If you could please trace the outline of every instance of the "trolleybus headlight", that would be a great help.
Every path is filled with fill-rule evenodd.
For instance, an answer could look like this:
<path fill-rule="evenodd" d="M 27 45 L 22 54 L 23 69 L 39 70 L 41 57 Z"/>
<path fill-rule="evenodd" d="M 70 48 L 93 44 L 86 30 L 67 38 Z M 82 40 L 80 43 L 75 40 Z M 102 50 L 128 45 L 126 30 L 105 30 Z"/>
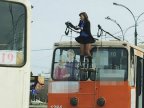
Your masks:
<path fill-rule="evenodd" d="M 73 106 L 77 106 L 78 103 L 78 99 L 76 97 L 72 97 L 70 100 L 70 104 Z"/>
<path fill-rule="evenodd" d="M 97 102 L 97 106 L 98 105 L 101 107 L 105 105 L 105 99 L 101 97 L 102 98 L 98 98 Z"/>

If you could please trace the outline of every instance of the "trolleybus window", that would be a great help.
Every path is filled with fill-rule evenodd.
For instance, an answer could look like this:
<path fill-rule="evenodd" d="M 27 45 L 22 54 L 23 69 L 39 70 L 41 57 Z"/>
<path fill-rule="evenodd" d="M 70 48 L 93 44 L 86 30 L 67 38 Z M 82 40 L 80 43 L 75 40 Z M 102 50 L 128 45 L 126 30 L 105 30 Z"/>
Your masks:
<path fill-rule="evenodd" d="M 0 14 L 1 12 L 0 19 L 0 65 L 6 65 L 17 66 L 21 66 L 24 64 L 24 60 L 25 42 L 25 38 L 26 18 L 26 14 L 25 7 L 21 4 L 10 2 L 4 2 L 0 1 Z"/>
<path fill-rule="evenodd" d="M 94 79 L 99 80 L 113 81 L 117 81 L 126 80 L 127 76 L 128 65 L 127 60 L 128 62 L 128 56 L 127 51 L 126 49 L 118 48 L 98 48 L 93 50 L 93 67 L 97 68 L 96 69 L 96 73 L 98 74 L 92 73 L 91 75 L 91 79 L 94 80 Z"/>
<path fill-rule="evenodd" d="M 79 72 L 78 68 L 80 56 L 79 53 L 79 49 L 74 49 L 62 48 L 60 49 L 56 49 L 54 53 L 53 63 L 52 72 L 53 72 L 52 74 L 52 78 L 55 80 L 78 80 L 78 76 Z"/>

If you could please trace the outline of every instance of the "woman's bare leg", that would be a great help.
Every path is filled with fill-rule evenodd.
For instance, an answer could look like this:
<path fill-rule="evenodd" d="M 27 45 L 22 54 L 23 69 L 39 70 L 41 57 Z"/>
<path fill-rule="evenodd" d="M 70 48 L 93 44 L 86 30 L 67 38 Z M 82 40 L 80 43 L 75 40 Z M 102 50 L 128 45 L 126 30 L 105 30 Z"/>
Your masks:
<path fill-rule="evenodd" d="M 91 69 L 92 67 L 92 60 L 91 51 L 92 47 L 91 44 L 85 44 L 85 53 L 89 62 L 88 63 L 88 68 Z M 89 70 L 88 73 L 88 79 L 91 75 L 91 72 Z"/>
<path fill-rule="evenodd" d="M 84 44 L 80 44 L 80 67 L 83 68 L 84 56 Z"/>
<path fill-rule="evenodd" d="M 84 44 L 80 44 L 80 55 L 84 55 Z"/>
<path fill-rule="evenodd" d="M 91 52 L 91 44 L 85 44 L 84 47 L 84 51 L 86 56 L 91 56 L 90 50 Z"/>

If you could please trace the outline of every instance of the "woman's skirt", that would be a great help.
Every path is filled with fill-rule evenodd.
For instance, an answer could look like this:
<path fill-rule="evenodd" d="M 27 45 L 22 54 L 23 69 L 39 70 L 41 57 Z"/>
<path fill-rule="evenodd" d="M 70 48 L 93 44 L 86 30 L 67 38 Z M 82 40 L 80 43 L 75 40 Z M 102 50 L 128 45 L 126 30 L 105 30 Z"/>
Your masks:
<path fill-rule="evenodd" d="M 75 38 L 75 39 L 78 43 L 83 44 L 94 43 L 95 41 L 95 39 L 91 36 L 81 36 L 81 35 Z"/>

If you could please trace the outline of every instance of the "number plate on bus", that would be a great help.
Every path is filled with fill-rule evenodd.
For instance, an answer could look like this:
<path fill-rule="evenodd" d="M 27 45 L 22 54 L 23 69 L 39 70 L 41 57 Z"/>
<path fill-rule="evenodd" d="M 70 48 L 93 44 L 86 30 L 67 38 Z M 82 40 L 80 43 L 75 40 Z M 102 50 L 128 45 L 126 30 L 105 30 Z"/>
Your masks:
<path fill-rule="evenodd" d="M 6 51 L 2 50 L 1 52 L 0 50 L 0 64 L 16 64 L 16 56 L 17 52 L 15 51 Z"/>
<path fill-rule="evenodd" d="M 62 105 L 51 105 L 50 108 L 63 108 Z"/>

